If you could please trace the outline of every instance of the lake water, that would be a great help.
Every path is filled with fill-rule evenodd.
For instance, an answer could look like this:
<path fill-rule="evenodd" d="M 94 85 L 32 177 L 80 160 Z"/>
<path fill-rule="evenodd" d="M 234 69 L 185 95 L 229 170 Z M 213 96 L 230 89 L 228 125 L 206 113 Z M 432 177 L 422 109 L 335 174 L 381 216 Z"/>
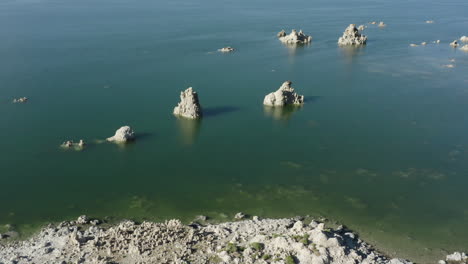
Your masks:
<path fill-rule="evenodd" d="M 0 225 L 11 224 L 25 234 L 47 222 L 74 218 L 82 214 L 103 217 L 161 220 L 176 217 L 188 221 L 200 213 L 222 221 L 239 211 L 264 217 L 307 215 L 323 216 L 343 223 L 387 253 L 425 263 L 434 263 L 449 251 L 468 249 L 468 53 L 448 46 L 450 42 L 468 33 L 468 2 L 464 0 L 433 1 L 411 0 L 382 1 L 270 0 L 141 1 L 115 0 L 3 0 L 0 4 L 0 202 Z M 280 87 L 285 80 L 291 80 L 297 92 L 306 96 L 307 102 L 301 108 L 271 109 L 262 106 L 264 96 Z M 190 85 L 198 92 L 206 116 L 200 122 L 179 120 L 171 114 L 179 99 L 179 93 Z M 368 45 L 360 49 L 339 48 L 335 42 L 350 23 L 367 24 Z M 275 36 L 282 28 L 289 32 L 293 27 L 313 36 L 312 45 L 293 48 L 282 45 Z M 124 125 L 130 125 L 137 133 L 137 142 L 124 146 L 100 142 Z M 65 151 L 58 146 L 68 139 L 88 141 L 90 145 L 84 151 Z M 233 54 L 221 54 L 215 50 L 228 45 L 237 49 Z M 13 104 L 12 99 L 24 96 L 30 98 L 26 104 Z M 380 29 L 369 21 L 384 21 L 388 26 Z M 412 47 L 408 44 L 428 42 L 426 46 Z"/>

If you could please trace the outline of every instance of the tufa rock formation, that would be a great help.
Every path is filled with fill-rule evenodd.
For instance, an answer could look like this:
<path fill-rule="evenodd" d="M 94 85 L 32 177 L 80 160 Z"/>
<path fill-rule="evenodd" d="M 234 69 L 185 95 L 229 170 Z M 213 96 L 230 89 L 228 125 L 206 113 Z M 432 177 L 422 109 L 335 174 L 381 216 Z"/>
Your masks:
<path fill-rule="evenodd" d="M 224 47 L 220 49 L 217 50 L 220 52 L 226 53 L 230 52 L 233 52 L 235 49 L 229 46 L 228 47 Z"/>
<path fill-rule="evenodd" d="M 114 136 L 107 138 L 107 141 L 121 143 L 123 143 L 134 140 L 135 139 L 135 135 L 133 130 L 128 126 L 123 126 L 117 130 Z"/>
<path fill-rule="evenodd" d="M 340 45 L 365 45 L 367 40 L 367 36 L 363 35 L 360 34 L 358 29 L 356 28 L 355 24 L 350 24 L 346 29 L 343 34 L 343 36 L 339 38 L 338 43 Z"/>
<path fill-rule="evenodd" d="M 22 98 L 15 99 L 14 98 L 13 103 L 25 103 L 29 100 L 28 99 L 27 97 L 20 97 Z"/>
<path fill-rule="evenodd" d="M 460 50 L 468 52 L 468 44 L 465 45 L 460 48 Z"/>
<path fill-rule="evenodd" d="M 468 42 L 468 37 L 466 36 L 462 36 L 460 39 L 461 42 Z"/>
<path fill-rule="evenodd" d="M 289 44 L 303 44 L 310 43 L 312 39 L 312 37 L 304 34 L 301 29 L 298 33 L 294 28 L 291 33 L 288 35 L 287 36 L 284 30 L 283 30 L 277 34 L 277 36 L 281 42 Z"/>
<path fill-rule="evenodd" d="M 173 114 L 174 112 L 174 115 L 192 119 L 200 118 L 202 115 L 202 110 L 199 102 L 198 95 L 195 91 L 194 92 L 191 86 L 184 91 L 181 92 L 180 97 L 181 101 L 179 103 L 174 109 Z"/>
<path fill-rule="evenodd" d="M 292 82 L 291 81 L 287 81 L 282 84 L 282 85 L 277 91 L 269 94 L 265 96 L 263 104 L 269 106 L 276 106 L 295 105 L 299 105 L 304 103 L 304 96 L 302 95 L 298 95 L 291 86 Z"/>
<path fill-rule="evenodd" d="M 459 46 L 458 42 L 456 41 L 458 40 L 454 40 L 451 44 L 450 42 L 450 46 L 455 47 Z"/>

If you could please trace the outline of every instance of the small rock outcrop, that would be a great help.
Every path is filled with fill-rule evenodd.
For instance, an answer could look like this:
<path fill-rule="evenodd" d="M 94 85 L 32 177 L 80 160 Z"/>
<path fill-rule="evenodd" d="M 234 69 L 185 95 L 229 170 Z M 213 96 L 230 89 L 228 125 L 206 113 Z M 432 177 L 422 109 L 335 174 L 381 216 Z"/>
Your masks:
<path fill-rule="evenodd" d="M 291 86 L 292 82 L 291 81 L 287 81 L 282 84 L 282 85 L 277 91 L 269 94 L 265 96 L 263 104 L 269 106 L 276 106 L 295 105 L 299 105 L 304 103 L 304 96 L 302 95 L 298 95 Z"/>
<path fill-rule="evenodd" d="M 115 135 L 106 139 L 108 141 L 112 142 L 123 143 L 134 140 L 135 138 L 135 134 L 131 127 L 127 126 L 123 126 L 116 131 Z"/>
<path fill-rule="evenodd" d="M 343 36 L 339 38 L 338 43 L 340 45 L 365 45 L 367 40 L 367 36 L 363 35 L 360 34 L 358 29 L 356 28 L 355 24 L 350 24 L 346 29 L 343 34 Z"/>
<path fill-rule="evenodd" d="M 450 46 L 455 47 L 459 46 L 458 42 L 459 41 L 455 40 L 451 43 L 450 42 Z"/>
<path fill-rule="evenodd" d="M 432 20 L 427 20 L 426 22 L 427 24 L 431 24 L 435 22 Z"/>
<path fill-rule="evenodd" d="M 468 44 L 465 45 L 460 48 L 460 50 L 465 51 L 467 51 L 468 53 Z"/>
<path fill-rule="evenodd" d="M 246 218 L 246 215 L 241 212 L 238 212 L 234 217 L 235 219 L 240 220 Z"/>
<path fill-rule="evenodd" d="M 461 42 L 468 42 L 468 36 L 462 36 L 460 39 Z"/>
<path fill-rule="evenodd" d="M 68 140 L 63 143 L 62 143 L 61 147 L 66 148 L 73 148 L 77 150 L 83 149 L 86 145 L 87 144 L 83 141 L 85 140 L 79 139 L 81 140 L 77 143 L 76 143 L 72 140 Z"/>
<path fill-rule="evenodd" d="M 13 101 L 13 103 L 25 103 L 29 100 L 28 99 L 27 97 L 23 97 L 19 98 L 15 98 Z"/>
<path fill-rule="evenodd" d="M 381 22 L 377 25 L 380 27 L 385 27 L 386 25 L 383 21 L 379 21 Z"/>
<path fill-rule="evenodd" d="M 364 25 L 360 25 L 358 28 L 359 31 L 363 31 L 365 28 L 365 26 Z"/>
<path fill-rule="evenodd" d="M 220 49 L 218 49 L 218 51 L 224 53 L 233 52 L 235 49 L 229 46 L 228 47 L 224 47 Z"/>
<path fill-rule="evenodd" d="M 181 101 L 179 103 L 174 109 L 173 114 L 174 112 L 174 115 L 192 119 L 200 118 L 202 115 L 202 110 L 199 102 L 198 95 L 195 91 L 194 92 L 191 86 L 184 91 L 181 92 L 180 97 Z"/>
<path fill-rule="evenodd" d="M 303 44 L 310 43 L 312 39 L 312 37 L 304 34 L 301 29 L 298 33 L 294 28 L 289 35 L 286 35 L 285 31 L 283 30 L 277 34 L 278 37 L 281 42 L 289 44 Z"/>

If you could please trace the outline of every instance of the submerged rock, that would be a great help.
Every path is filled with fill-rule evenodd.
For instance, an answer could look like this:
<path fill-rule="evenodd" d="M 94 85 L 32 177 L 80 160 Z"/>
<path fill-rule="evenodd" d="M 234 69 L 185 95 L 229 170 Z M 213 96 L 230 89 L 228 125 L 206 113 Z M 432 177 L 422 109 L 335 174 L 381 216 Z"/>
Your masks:
<path fill-rule="evenodd" d="M 426 23 L 431 24 L 435 22 L 432 20 L 427 20 Z"/>
<path fill-rule="evenodd" d="M 66 148 L 75 148 L 76 150 L 80 150 L 85 147 L 86 143 L 81 139 L 80 140 L 78 143 L 76 143 L 72 140 L 68 140 L 63 143 L 62 143 L 61 147 Z"/>
<path fill-rule="evenodd" d="M 295 105 L 299 105 L 304 103 L 304 96 L 302 95 L 298 95 L 291 86 L 292 82 L 291 81 L 287 81 L 282 84 L 282 85 L 277 91 L 269 94 L 265 96 L 263 104 L 269 106 L 276 106 Z"/>
<path fill-rule="evenodd" d="M 235 49 L 229 46 L 228 47 L 224 47 L 220 49 L 217 50 L 220 52 L 226 53 L 230 52 L 233 52 Z"/>
<path fill-rule="evenodd" d="M 462 36 L 460 39 L 461 42 L 468 42 L 468 36 Z"/>
<path fill-rule="evenodd" d="M 106 139 L 107 141 L 114 142 L 118 142 L 123 143 L 134 140 L 135 138 L 135 134 L 133 130 L 128 126 L 123 126 L 116 131 L 115 135 Z"/>
<path fill-rule="evenodd" d="M 454 40 L 451 44 L 450 42 L 450 46 L 455 47 L 459 46 L 458 42 L 456 41 L 458 40 Z"/>
<path fill-rule="evenodd" d="M 426 45 L 427 43 L 426 42 L 422 42 L 421 45 Z"/>
<path fill-rule="evenodd" d="M 20 97 L 22 98 L 17 98 L 16 100 L 16 97 L 13 101 L 13 103 L 25 103 L 29 100 L 28 99 L 27 97 Z"/>
<path fill-rule="evenodd" d="M 338 43 L 340 45 L 365 45 L 367 40 L 367 36 L 363 35 L 360 34 L 358 29 L 356 28 L 355 24 L 350 24 L 346 29 L 343 34 L 343 36 L 339 38 Z"/>
<path fill-rule="evenodd" d="M 181 101 L 179 103 L 174 109 L 173 114 L 174 112 L 174 115 L 192 119 L 200 118 L 202 115 L 202 110 L 199 102 L 198 95 L 195 91 L 194 92 L 191 86 L 184 91 L 181 92 L 180 97 Z"/>
<path fill-rule="evenodd" d="M 304 34 L 301 29 L 298 33 L 294 28 L 289 35 L 286 35 L 285 31 L 283 30 L 277 34 L 278 37 L 280 41 L 284 42 L 282 43 L 295 44 L 303 44 L 310 43 L 312 39 L 312 37 Z"/>
<path fill-rule="evenodd" d="M 412 47 L 417 47 L 418 45 L 413 43 L 409 45 Z"/>

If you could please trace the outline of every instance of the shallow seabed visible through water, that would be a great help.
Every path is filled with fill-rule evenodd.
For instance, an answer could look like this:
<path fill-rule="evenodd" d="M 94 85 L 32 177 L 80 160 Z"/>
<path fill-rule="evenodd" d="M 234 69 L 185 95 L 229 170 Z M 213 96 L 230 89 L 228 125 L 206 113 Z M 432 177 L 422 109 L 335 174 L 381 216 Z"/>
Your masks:
<path fill-rule="evenodd" d="M 363 238 L 393 256 L 408 258 L 419 263 L 433 263 L 449 252 L 467 249 L 468 241 L 468 162 L 468 53 L 448 46 L 450 42 L 468 33 L 468 1 L 346 1 L 208 0 L 201 2 L 186 1 L 64 0 L 5 0 L 0 3 L 0 150 L 0 233 L 9 225 L 25 234 L 48 222 L 75 218 L 80 214 L 102 217 L 160 220 L 178 218 L 188 221 L 201 213 L 223 222 L 239 211 L 265 217 L 308 215 L 322 216 L 338 221 L 359 232 Z M 263 96 L 279 88 L 286 79 L 306 100 L 304 106 L 280 110 L 262 107 Z M 205 116 L 199 121 L 180 120 L 172 116 L 173 107 L 178 103 L 180 91 L 191 86 L 198 92 Z M 339 48 L 336 41 L 350 23 L 367 25 L 368 44 L 362 48 Z M 275 34 L 281 30 L 301 29 L 314 37 L 310 45 L 289 47 L 279 43 Z M 138 134 L 135 143 L 122 146 L 100 142 L 124 125 L 130 125 Z M 86 141 L 90 144 L 82 151 L 65 151 L 58 146 L 69 139 Z M 226 45 L 237 50 L 226 55 L 216 51 Z M 29 97 L 27 104 L 12 104 L 13 98 Z M 382 28 L 366 23 L 384 21 L 387 26 Z M 409 47 L 427 41 L 427 46 Z"/>

